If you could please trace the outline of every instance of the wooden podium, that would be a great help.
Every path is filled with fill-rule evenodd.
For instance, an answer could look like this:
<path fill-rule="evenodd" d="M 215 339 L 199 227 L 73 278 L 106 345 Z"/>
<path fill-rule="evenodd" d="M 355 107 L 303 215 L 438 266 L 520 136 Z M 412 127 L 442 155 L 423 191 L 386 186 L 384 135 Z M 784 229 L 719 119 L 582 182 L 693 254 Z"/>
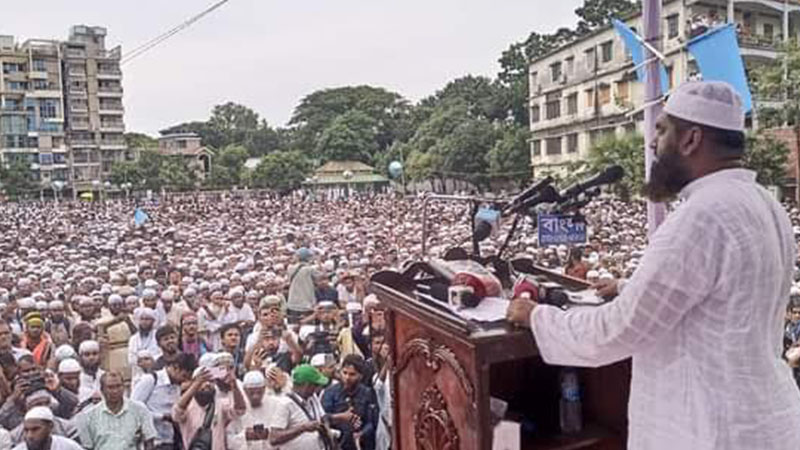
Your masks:
<path fill-rule="evenodd" d="M 497 397 L 509 403 L 507 418 L 516 419 L 523 423 L 522 449 L 624 449 L 626 444 L 627 410 L 630 376 L 629 361 L 598 369 L 579 369 L 584 430 L 575 435 L 564 435 L 559 432 L 560 367 L 546 365 L 539 356 L 531 331 L 512 327 L 503 322 L 486 324 L 466 321 L 451 313 L 442 306 L 414 295 L 413 285 L 394 272 L 381 272 L 372 277 L 371 288 L 387 309 L 388 338 L 395 364 L 392 374 L 394 419 L 393 450 L 491 450 L 493 434 L 491 422 L 490 397 Z M 552 273 L 534 266 L 531 271 L 574 290 L 587 287 L 582 281 Z"/>

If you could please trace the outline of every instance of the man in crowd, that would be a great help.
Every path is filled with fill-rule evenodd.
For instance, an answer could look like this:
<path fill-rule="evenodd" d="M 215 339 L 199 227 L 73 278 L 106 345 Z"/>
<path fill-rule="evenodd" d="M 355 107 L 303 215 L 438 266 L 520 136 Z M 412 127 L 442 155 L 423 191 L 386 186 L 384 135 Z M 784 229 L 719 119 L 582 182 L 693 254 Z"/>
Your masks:
<path fill-rule="evenodd" d="M 278 406 L 279 400 L 271 395 L 267 394 L 267 382 L 261 371 L 251 371 L 244 375 L 243 386 L 247 401 L 247 412 L 243 417 L 243 427 L 248 450 L 265 450 L 269 449 L 269 426 L 272 420 L 272 415 Z"/>
<path fill-rule="evenodd" d="M 196 369 L 196 362 L 193 355 L 185 353 L 180 353 L 170 360 L 166 367 L 149 376 L 143 376 L 135 386 L 131 394 L 131 399 L 141 402 L 146 406 L 153 418 L 157 434 L 155 442 L 155 450 L 172 450 L 176 442 L 181 437 L 175 435 L 175 429 L 172 417 L 172 409 L 180 397 L 181 389 L 181 384 L 191 379 L 191 375 Z"/>
<path fill-rule="evenodd" d="M 54 416 L 50 408 L 41 406 L 30 409 L 25 415 L 23 423 L 24 437 L 24 442 L 14 447 L 14 450 L 80 450 L 83 448 L 74 441 L 64 437 L 53 434 Z"/>
<path fill-rule="evenodd" d="M 159 370 L 165 367 L 173 359 L 179 354 L 178 341 L 178 336 L 177 329 L 168 323 L 158 329 L 155 335 L 157 344 L 161 354 L 156 360 L 154 369 Z"/>
<path fill-rule="evenodd" d="M 328 379 L 310 365 L 300 365 L 292 371 L 293 391 L 287 394 L 280 402 L 273 413 L 269 431 L 269 441 L 272 446 L 287 450 L 322 450 L 326 448 L 324 441 L 330 441 L 335 438 L 328 433 L 328 429 L 323 422 L 325 412 L 315 394 L 322 387 L 328 384 Z"/>
<path fill-rule="evenodd" d="M 153 450 L 156 432 L 150 412 L 140 402 L 127 400 L 124 395 L 125 385 L 122 375 L 116 372 L 106 372 L 100 378 L 103 401 L 82 415 L 79 419 L 79 428 L 81 444 L 85 449 L 94 450 Z"/>
<path fill-rule="evenodd" d="M 79 353 L 81 368 L 79 391 L 79 399 L 81 403 L 85 402 L 91 398 L 99 400 L 100 390 L 100 378 L 104 372 L 100 367 L 100 347 L 98 342 L 93 340 L 88 340 L 81 343 L 79 349 Z"/>
<path fill-rule="evenodd" d="M 323 408 L 330 416 L 334 427 L 341 432 L 341 450 L 373 450 L 375 445 L 376 415 L 377 405 L 374 391 L 362 383 L 364 372 L 364 360 L 360 355 L 351 354 L 344 358 L 340 371 L 340 383 L 332 385 L 325 390 L 322 399 Z"/>
<path fill-rule="evenodd" d="M 141 371 L 137 365 L 138 353 L 142 350 L 148 350 L 153 356 L 156 359 L 161 356 L 161 351 L 158 345 L 154 330 L 154 326 L 156 322 L 156 313 L 154 309 L 143 307 L 139 307 L 134 313 L 134 317 L 138 325 L 138 332 L 133 335 L 128 344 L 128 363 L 132 369 L 132 378 L 138 378 L 138 375 Z"/>

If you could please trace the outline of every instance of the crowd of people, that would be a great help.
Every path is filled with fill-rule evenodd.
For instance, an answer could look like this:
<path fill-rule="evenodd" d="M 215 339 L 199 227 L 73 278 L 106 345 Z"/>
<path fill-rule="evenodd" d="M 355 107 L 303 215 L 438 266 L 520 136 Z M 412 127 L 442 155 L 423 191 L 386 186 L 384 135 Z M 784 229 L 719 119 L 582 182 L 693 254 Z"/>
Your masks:
<path fill-rule="evenodd" d="M 377 271 L 399 268 L 422 257 L 422 198 L 385 195 L 356 196 L 338 201 L 317 201 L 301 197 L 263 198 L 200 195 L 139 205 L 149 218 L 141 225 L 134 224 L 134 204 L 129 201 L 0 204 L 0 443 L 0 448 L 121 450 L 130 449 L 305 449 L 386 450 L 391 446 L 392 417 L 390 372 L 392 365 L 382 304 L 369 290 L 369 277 Z M 586 246 L 539 248 L 532 221 L 526 221 L 511 241 L 506 256 L 533 258 L 537 263 L 589 281 L 630 276 L 646 246 L 645 205 L 604 198 L 584 209 L 590 231 Z M 468 204 L 433 203 L 429 212 L 428 255 L 440 255 L 469 237 Z M 787 350 L 800 346 L 800 301 L 787 317 Z M 500 231 L 481 244 L 483 253 L 492 254 L 501 247 L 506 235 Z M 791 210 L 792 219 L 798 224 L 800 212 Z M 800 349 L 795 362 L 800 367 Z"/>

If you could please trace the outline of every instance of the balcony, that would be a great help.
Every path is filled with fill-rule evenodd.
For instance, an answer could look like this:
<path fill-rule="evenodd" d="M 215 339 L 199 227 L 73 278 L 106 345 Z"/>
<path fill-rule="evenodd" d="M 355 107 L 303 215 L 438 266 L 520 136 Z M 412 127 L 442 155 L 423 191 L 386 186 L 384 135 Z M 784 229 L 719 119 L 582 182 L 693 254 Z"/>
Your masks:
<path fill-rule="evenodd" d="M 116 122 L 101 122 L 100 127 L 100 132 L 118 132 L 123 133 L 125 130 L 124 122 L 120 121 Z"/>
<path fill-rule="evenodd" d="M 49 88 L 47 89 L 40 89 L 26 92 L 26 96 L 32 98 L 58 99 L 61 99 L 62 93 L 60 89 Z"/>
<path fill-rule="evenodd" d="M 74 96 L 85 97 L 89 94 L 87 94 L 87 89 L 84 87 L 81 88 L 77 87 L 69 87 L 68 92 L 69 95 Z"/>
<path fill-rule="evenodd" d="M 69 59 L 85 59 L 86 57 L 86 51 L 83 49 L 67 49 L 65 53 L 65 57 Z"/>
<path fill-rule="evenodd" d="M 70 111 L 74 113 L 88 113 L 88 105 L 84 104 L 70 104 Z"/>
<path fill-rule="evenodd" d="M 124 114 L 124 108 L 121 104 L 117 105 L 111 105 L 105 104 L 105 105 L 101 103 L 99 107 L 99 114 L 102 116 L 120 116 Z"/>
<path fill-rule="evenodd" d="M 26 112 L 25 108 L 21 105 L 6 105 L 1 107 L 0 108 L 0 112 L 9 114 L 18 113 L 26 114 Z"/>
<path fill-rule="evenodd" d="M 89 123 L 88 121 L 86 122 L 71 122 L 69 125 L 69 129 L 75 131 L 88 131 L 89 129 Z"/>
<path fill-rule="evenodd" d="M 98 97 L 113 97 L 118 98 L 123 96 L 123 90 L 121 86 L 102 86 L 98 88 Z"/>
<path fill-rule="evenodd" d="M 110 59 L 117 60 L 121 59 L 121 47 L 117 47 L 111 50 L 98 50 L 92 55 L 96 58 L 101 59 Z"/>
<path fill-rule="evenodd" d="M 50 77 L 47 71 L 31 71 L 27 73 L 30 80 L 46 80 Z"/>
<path fill-rule="evenodd" d="M 85 71 L 73 70 L 69 70 L 67 73 L 68 77 L 74 79 L 86 79 L 87 75 Z"/>
<path fill-rule="evenodd" d="M 125 142 L 122 138 L 118 140 L 101 140 L 100 147 L 103 150 L 123 150 L 127 149 Z"/>
<path fill-rule="evenodd" d="M 70 142 L 70 146 L 73 148 L 86 148 L 97 147 L 97 143 L 91 139 L 72 139 Z"/>
<path fill-rule="evenodd" d="M 739 32 L 738 39 L 742 56 L 746 58 L 748 57 L 772 60 L 776 59 L 778 55 L 778 47 L 780 43 L 780 37 L 771 37 L 752 34 L 745 32 Z"/>
<path fill-rule="evenodd" d="M 122 80 L 122 74 L 121 70 L 104 69 L 97 72 L 97 76 L 98 80 Z"/>

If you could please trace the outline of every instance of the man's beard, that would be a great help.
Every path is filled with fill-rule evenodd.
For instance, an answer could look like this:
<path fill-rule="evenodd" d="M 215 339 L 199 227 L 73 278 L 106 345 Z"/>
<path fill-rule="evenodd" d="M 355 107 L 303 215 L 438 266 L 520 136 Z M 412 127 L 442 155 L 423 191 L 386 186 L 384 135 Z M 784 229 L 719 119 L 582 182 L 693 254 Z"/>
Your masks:
<path fill-rule="evenodd" d="M 50 438 L 45 438 L 47 439 L 43 439 L 40 441 L 31 441 L 27 439 L 25 439 L 26 445 L 29 450 L 43 450 L 47 449 Z"/>
<path fill-rule="evenodd" d="M 643 194 L 649 199 L 654 202 L 661 202 L 673 200 L 680 192 L 684 187 L 692 181 L 691 175 L 684 158 L 676 151 L 668 151 L 651 165 L 650 180 L 643 186 Z"/>
<path fill-rule="evenodd" d="M 215 395 L 214 391 L 198 391 L 195 395 L 195 401 L 202 406 L 206 406 L 212 402 Z"/>

